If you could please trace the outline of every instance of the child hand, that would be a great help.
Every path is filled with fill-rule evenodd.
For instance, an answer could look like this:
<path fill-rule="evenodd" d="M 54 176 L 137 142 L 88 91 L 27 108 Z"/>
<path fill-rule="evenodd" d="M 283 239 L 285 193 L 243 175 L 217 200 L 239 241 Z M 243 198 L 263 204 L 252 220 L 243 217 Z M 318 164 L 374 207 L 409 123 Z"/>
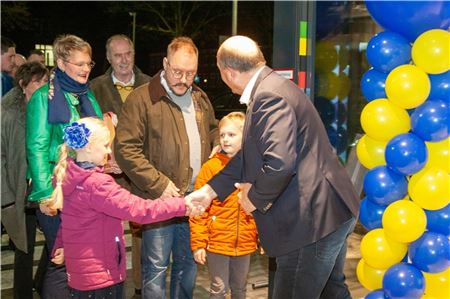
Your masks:
<path fill-rule="evenodd" d="M 198 263 L 202 265 L 204 265 L 206 261 L 206 250 L 203 248 L 199 249 L 198 249 L 193 252 L 194 256 L 194 260 Z"/>
<path fill-rule="evenodd" d="M 55 251 L 53 258 L 52 257 L 51 262 L 56 263 L 54 264 L 60 265 L 64 263 L 64 249 L 62 248 L 57 248 Z"/>

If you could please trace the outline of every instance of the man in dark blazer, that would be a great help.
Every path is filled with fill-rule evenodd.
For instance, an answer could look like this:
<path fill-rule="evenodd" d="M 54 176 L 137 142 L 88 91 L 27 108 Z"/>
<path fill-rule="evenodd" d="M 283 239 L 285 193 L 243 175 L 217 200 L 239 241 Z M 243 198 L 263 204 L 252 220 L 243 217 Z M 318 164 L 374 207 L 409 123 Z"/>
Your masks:
<path fill-rule="evenodd" d="M 240 202 L 244 209 L 253 215 L 256 221 L 262 245 L 268 255 L 276 258 L 277 265 L 273 297 L 279 299 L 296 298 L 351 298 L 343 274 L 346 251 L 346 238 L 353 230 L 359 208 L 359 198 L 346 171 L 339 161 L 330 144 L 324 127 L 317 112 L 309 99 L 294 83 L 281 77 L 268 67 L 261 51 L 255 41 L 243 36 L 235 36 L 226 40 L 218 50 L 217 63 L 222 79 L 234 92 L 241 95 L 240 101 L 248 105 L 243 136 L 242 149 L 223 171 L 210 180 L 207 185 L 190 196 L 191 200 L 205 206 L 216 196 L 222 200 L 237 187 L 241 188 Z"/>

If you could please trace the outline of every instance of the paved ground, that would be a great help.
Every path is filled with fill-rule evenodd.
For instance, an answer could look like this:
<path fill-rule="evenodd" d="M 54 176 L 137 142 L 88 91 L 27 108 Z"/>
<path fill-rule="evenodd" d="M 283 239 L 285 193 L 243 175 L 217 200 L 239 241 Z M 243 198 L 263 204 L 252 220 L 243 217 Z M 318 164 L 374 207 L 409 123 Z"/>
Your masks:
<path fill-rule="evenodd" d="M 252 285 L 263 285 L 267 282 L 268 272 L 268 260 L 266 256 L 262 256 L 256 253 L 252 257 L 250 271 L 248 279 L 248 284 L 247 299 L 263 299 L 267 298 L 268 288 L 263 286 L 259 288 L 253 289 Z M 347 255 L 347 259 L 345 271 L 347 278 L 347 283 L 354 298 L 362 298 L 369 292 L 361 286 L 357 280 L 355 271 L 357 263 L 360 259 L 359 246 L 362 236 L 355 233 L 349 237 L 349 249 Z M 7 235 L 2 235 L 1 268 L 1 298 L 7 299 L 12 297 L 12 277 L 13 273 L 12 268 L 13 256 L 13 252 L 7 249 Z M 206 267 L 199 265 L 194 296 L 195 299 L 204 299 L 209 298 L 208 290 L 209 288 L 209 279 Z M 134 287 L 131 278 L 130 271 L 128 271 L 128 278 L 126 282 L 127 298 L 131 298 L 136 299 L 141 297 L 134 295 Z M 38 233 L 37 238 L 38 243 L 35 252 L 35 265 L 37 265 L 37 261 L 41 254 L 43 239 L 42 234 Z M 130 248 L 128 248 L 128 253 L 127 258 L 129 270 L 130 266 Z M 128 233 L 127 236 L 127 244 L 131 244 Z M 33 299 L 40 298 L 36 293 Z"/>

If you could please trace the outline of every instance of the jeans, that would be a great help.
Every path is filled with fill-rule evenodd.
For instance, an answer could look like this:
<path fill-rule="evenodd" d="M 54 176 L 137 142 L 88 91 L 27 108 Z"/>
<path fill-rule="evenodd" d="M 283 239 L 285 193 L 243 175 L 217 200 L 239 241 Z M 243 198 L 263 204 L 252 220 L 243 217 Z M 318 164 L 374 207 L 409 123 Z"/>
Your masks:
<path fill-rule="evenodd" d="M 293 298 L 298 299 L 331 298 L 329 299 L 351 298 L 347 285 L 345 283 L 345 276 L 343 271 L 346 255 L 347 245 L 346 240 L 349 234 L 353 231 L 356 220 L 353 218 L 341 225 L 333 232 L 314 243 L 298 249 L 285 255 L 276 257 L 277 267 L 275 278 L 273 299 L 286 299 Z"/>
<path fill-rule="evenodd" d="M 147 299 L 165 299 L 166 279 L 166 271 L 169 265 L 171 252 L 173 261 L 171 270 L 170 295 L 170 299 L 193 298 L 193 292 L 197 268 L 196 264 L 193 258 L 190 246 L 190 238 L 189 223 L 185 221 L 181 222 L 173 223 L 158 228 L 144 229 L 142 233 L 141 261 L 142 273 L 142 298 Z"/>
<path fill-rule="evenodd" d="M 37 208 L 36 214 L 40 225 L 44 234 L 48 252 L 47 253 L 49 260 L 43 283 L 41 298 L 46 299 L 60 299 L 69 298 L 69 295 L 66 270 L 64 265 L 56 265 L 50 261 L 51 259 L 51 255 L 61 221 L 59 214 L 54 216 L 48 216 L 42 213 Z"/>
<path fill-rule="evenodd" d="M 231 299 L 245 299 L 246 297 L 247 276 L 249 271 L 250 263 L 250 254 L 241 256 L 228 256 L 207 251 L 207 262 L 211 282 L 210 289 L 210 299 L 225 299 L 228 289 L 230 289 L 231 295 Z"/>

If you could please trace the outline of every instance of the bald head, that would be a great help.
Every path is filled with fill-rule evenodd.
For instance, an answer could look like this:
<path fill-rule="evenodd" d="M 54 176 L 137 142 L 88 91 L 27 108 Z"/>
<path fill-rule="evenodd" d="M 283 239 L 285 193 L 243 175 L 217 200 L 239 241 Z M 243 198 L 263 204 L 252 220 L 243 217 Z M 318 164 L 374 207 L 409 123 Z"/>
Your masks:
<path fill-rule="evenodd" d="M 217 63 L 222 68 L 230 68 L 242 72 L 248 72 L 266 64 L 266 61 L 257 43 L 245 36 L 241 36 L 237 35 L 229 38 L 223 42 L 218 51 L 217 56 Z"/>

